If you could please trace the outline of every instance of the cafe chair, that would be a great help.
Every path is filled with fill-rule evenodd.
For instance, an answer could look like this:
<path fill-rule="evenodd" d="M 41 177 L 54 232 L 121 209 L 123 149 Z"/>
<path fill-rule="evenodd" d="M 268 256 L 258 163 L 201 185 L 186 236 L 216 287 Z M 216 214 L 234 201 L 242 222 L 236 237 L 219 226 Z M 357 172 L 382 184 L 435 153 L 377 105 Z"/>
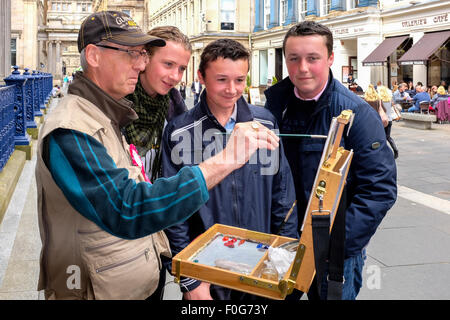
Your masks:
<path fill-rule="evenodd" d="M 430 102 L 428 101 L 422 101 L 419 103 L 420 113 L 425 113 L 429 114 L 429 112 Z"/>

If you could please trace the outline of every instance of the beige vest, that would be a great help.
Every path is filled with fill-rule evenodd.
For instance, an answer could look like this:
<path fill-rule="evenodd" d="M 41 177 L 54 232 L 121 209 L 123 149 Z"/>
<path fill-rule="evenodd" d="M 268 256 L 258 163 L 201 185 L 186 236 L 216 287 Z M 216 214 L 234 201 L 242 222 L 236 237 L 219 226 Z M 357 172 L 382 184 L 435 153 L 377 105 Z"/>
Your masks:
<path fill-rule="evenodd" d="M 151 295 L 157 288 L 161 266 L 160 253 L 170 257 L 169 243 L 163 231 L 135 240 L 127 240 L 116 237 L 104 231 L 91 221 L 85 218 L 71 206 L 60 189 L 55 183 L 42 158 L 43 139 L 56 128 L 73 129 L 88 134 L 103 144 L 118 167 L 128 169 L 130 178 L 139 182 L 144 180 L 138 167 L 132 165 L 128 151 L 128 145 L 123 137 L 121 142 L 116 133 L 119 128 L 112 125 L 110 119 L 92 103 L 85 99 L 75 95 L 66 95 L 48 117 L 39 134 L 36 171 L 39 223 L 42 245 L 38 291 L 45 289 L 46 299 L 144 299 Z"/>

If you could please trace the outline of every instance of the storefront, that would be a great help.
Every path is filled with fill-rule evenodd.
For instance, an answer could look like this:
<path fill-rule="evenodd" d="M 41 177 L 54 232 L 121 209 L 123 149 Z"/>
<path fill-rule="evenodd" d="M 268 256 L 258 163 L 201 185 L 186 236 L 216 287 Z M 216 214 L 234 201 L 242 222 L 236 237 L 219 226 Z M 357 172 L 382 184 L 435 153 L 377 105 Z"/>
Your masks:
<path fill-rule="evenodd" d="M 383 40 L 369 55 L 363 62 L 364 66 L 372 69 L 380 69 L 383 77 L 382 81 L 388 84 L 412 81 L 415 85 L 418 81 L 428 86 L 437 85 L 444 79 L 448 84 L 450 77 L 450 63 L 449 48 L 450 26 L 450 1 L 431 1 L 420 5 L 408 5 L 383 11 L 380 17 L 383 21 L 382 28 Z"/>

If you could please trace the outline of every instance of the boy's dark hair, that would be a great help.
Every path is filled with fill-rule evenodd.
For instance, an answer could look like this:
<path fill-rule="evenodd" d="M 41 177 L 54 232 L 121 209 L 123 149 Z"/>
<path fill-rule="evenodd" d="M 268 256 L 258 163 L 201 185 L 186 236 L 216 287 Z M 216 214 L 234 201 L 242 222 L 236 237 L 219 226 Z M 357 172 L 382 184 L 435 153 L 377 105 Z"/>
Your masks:
<path fill-rule="evenodd" d="M 234 61 L 243 59 L 249 62 L 250 54 L 248 50 L 240 43 L 234 40 L 230 39 L 218 39 L 208 44 L 204 49 L 201 55 L 201 59 L 199 67 L 199 70 L 202 76 L 205 77 L 205 71 L 209 62 L 213 62 L 219 58 L 230 59 Z"/>
<path fill-rule="evenodd" d="M 326 41 L 325 43 L 328 51 L 328 56 L 330 56 L 333 50 L 333 35 L 329 28 L 325 26 L 314 21 L 303 21 L 290 28 L 286 34 L 284 38 L 283 45 L 283 52 L 285 55 L 285 49 L 286 43 L 288 38 L 294 36 L 301 36 L 320 35 L 325 37 Z"/>

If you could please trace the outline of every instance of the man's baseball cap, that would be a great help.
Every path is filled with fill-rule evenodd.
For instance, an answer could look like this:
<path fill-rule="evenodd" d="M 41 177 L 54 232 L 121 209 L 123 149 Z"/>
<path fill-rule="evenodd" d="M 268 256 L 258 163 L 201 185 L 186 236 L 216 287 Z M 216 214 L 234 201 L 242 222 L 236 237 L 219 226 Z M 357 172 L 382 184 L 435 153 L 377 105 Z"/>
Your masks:
<path fill-rule="evenodd" d="M 80 53 L 88 44 L 94 44 L 105 41 L 127 46 L 137 46 L 147 44 L 154 46 L 162 47 L 165 46 L 165 40 L 145 34 L 130 16 L 120 11 L 101 11 L 92 14 L 83 21 L 78 34 L 78 49 Z"/>

